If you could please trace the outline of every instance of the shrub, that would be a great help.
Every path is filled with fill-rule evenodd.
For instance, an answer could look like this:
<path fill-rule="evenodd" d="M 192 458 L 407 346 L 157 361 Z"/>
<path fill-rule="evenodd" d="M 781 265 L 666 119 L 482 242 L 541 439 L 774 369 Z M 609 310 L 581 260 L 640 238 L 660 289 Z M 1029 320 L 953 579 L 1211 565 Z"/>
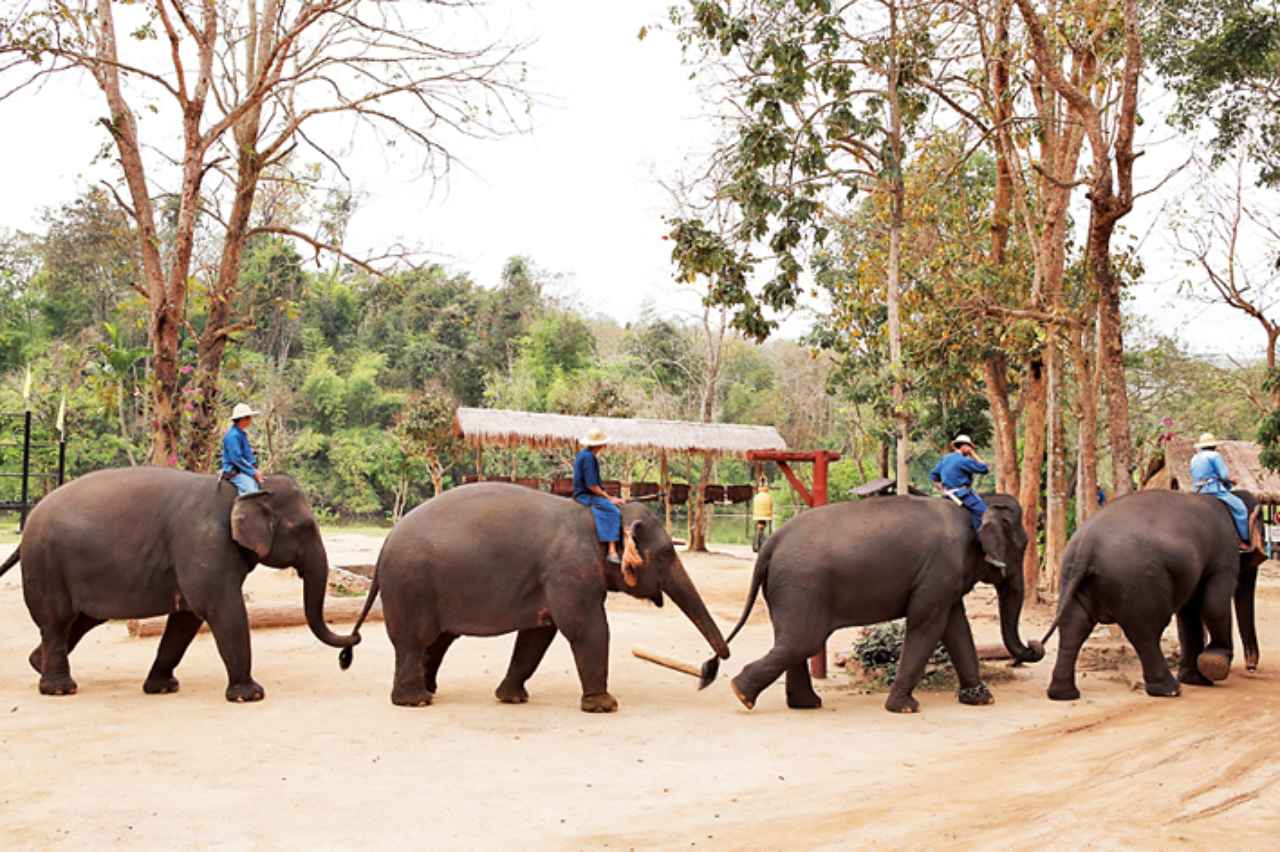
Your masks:
<path fill-rule="evenodd" d="M 905 636 L 905 626 L 902 619 L 863 628 L 852 646 L 852 658 L 860 664 L 867 679 L 871 682 L 888 687 L 894 682 Z M 922 688 L 937 688 L 955 679 L 949 655 L 940 642 L 927 663 L 925 675 L 920 684 Z"/>

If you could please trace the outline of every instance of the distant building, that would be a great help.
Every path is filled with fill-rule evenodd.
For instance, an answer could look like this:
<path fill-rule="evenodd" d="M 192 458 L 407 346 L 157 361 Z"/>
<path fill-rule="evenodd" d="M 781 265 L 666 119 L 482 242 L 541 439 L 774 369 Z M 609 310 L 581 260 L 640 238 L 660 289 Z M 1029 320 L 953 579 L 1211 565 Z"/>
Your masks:
<path fill-rule="evenodd" d="M 1193 438 L 1175 437 L 1163 443 L 1163 452 L 1150 459 L 1142 472 L 1142 490 L 1155 489 L 1192 490 L 1189 472 L 1190 461 L 1195 452 Z M 1251 441 L 1224 441 L 1218 443 L 1217 448 L 1227 465 L 1236 487 L 1253 492 L 1280 492 L 1280 475 L 1264 469 L 1259 460 L 1260 447 Z"/>

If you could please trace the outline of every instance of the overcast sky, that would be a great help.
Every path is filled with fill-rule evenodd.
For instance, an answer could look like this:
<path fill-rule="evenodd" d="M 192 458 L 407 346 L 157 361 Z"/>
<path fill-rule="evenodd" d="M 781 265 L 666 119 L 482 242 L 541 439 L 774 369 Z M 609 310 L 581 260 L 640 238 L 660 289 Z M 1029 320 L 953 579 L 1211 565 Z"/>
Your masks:
<path fill-rule="evenodd" d="M 674 282 L 661 216 L 670 209 L 666 192 L 658 185 L 692 152 L 705 151 L 711 130 L 673 39 L 660 33 L 638 41 L 640 26 L 661 21 L 671 0 L 637 0 L 608 4 L 592 0 L 515 0 L 490 5 L 490 25 L 532 43 L 527 52 L 531 86 L 541 94 L 529 134 L 460 145 L 457 150 L 470 171 L 455 170 L 445 188 L 389 176 L 385 159 L 376 153 L 346 160 L 347 170 L 365 198 L 351 235 L 354 242 L 373 248 L 397 240 L 430 248 L 449 268 L 469 272 L 481 284 L 494 285 L 505 257 L 528 254 L 540 267 L 563 276 L 562 287 L 587 309 L 627 322 L 648 302 L 665 314 L 691 314 L 699 304 L 692 289 Z M 6 132 L 0 135 L 0 162 L 5 162 L 6 187 L 0 198 L 0 226 L 33 228 L 40 207 L 67 202 L 99 174 L 89 163 L 105 138 L 93 120 L 103 112 L 100 95 L 90 82 L 65 80 L 1 106 Z M 1159 194 L 1142 199 L 1125 224 L 1132 235 L 1142 238 L 1147 277 L 1134 291 L 1135 307 L 1162 331 L 1181 334 L 1197 351 L 1248 356 L 1261 349 L 1257 326 L 1227 309 L 1208 309 L 1177 297 L 1176 282 L 1187 273 L 1173 258 L 1161 210 L 1188 191 L 1187 179 L 1179 179 Z M 1158 120 L 1161 104 L 1146 101 L 1142 134 L 1149 153 L 1138 161 L 1139 188 L 1150 185 L 1190 153 L 1189 141 L 1171 134 Z"/>

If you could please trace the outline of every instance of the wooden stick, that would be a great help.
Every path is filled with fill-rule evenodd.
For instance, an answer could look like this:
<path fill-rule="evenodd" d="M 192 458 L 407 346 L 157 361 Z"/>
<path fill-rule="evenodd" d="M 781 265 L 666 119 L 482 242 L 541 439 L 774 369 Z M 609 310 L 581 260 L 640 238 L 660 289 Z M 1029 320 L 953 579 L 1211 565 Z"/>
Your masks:
<path fill-rule="evenodd" d="M 250 626 L 254 630 L 282 627 L 303 626 L 307 624 L 303 607 L 299 605 L 271 605 L 251 606 L 247 608 Z M 327 598 L 324 616 L 329 624 L 350 624 L 355 622 L 365 603 L 365 597 Z M 126 623 L 130 637 L 142 638 L 162 635 L 166 627 L 167 615 L 153 618 L 131 619 Z M 378 600 L 365 623 L 382 620 L 382 609 L 380 600 Z M 200 627 L 201 632 L 208 632 L 208 626 L 206 622 Z"/>
<path fill-rule="evenodd" d="M 635 657 L 660 666 L 684 673 L 694 677 L 701 678 L 702 674 L 700 667 L 669 658 L 654 654 L 639 648 L 633 648 L 632 653 Z"/>

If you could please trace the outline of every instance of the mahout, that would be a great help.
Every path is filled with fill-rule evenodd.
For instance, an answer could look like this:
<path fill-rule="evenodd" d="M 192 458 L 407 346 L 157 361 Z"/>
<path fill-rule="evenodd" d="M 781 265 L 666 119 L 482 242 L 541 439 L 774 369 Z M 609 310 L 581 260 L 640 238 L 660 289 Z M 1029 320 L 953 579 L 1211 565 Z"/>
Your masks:
<path fill-rule="evenodd" d="M 1080 648 L 1098 623 L 1118 624 L 1140 658 L 1147 694 L 1158 697 L 1179 696 L 1181 684 L 1208 686 L 1229 676 L 1233 653 L 1231 604 L 1234 599 L 1248 670 L 1257 669 L 1259 650 L 1254 616 L 1254 595 L 1262 553 L 1256 549 L 1241 553 L 1232 515 L 1219 498 L 1177 491 L 1150 490 L 1134 493 L 1108 504 L 1076 532 L 1064 553 L 1058 612 L 1044 640 L 1059 630 L 1058 654 L 1047 695 L 1054 700 L 1075 700 L 1080 694 L 1075 681 L 1075 667 Z M 1175 679 L 1160 648 L 1160 638 L 1176 612 L 1181 653 L 1178 674 Z M 1234 491 L 1254 517 L 1259 501 L 1248 491 Z"/>
<path fill-rule="evenodd" d="M 747 665 L 732 681 L 732 688 L 745 707 L 753 708 L 761 692 L 785 673 L 787 706 L 798 709 L 818 708 L 822 701 L 813 689 L 806 660 L 823 649 L 828 636 L 837 629 L 905 618 L 905 638 L 896 676 L 884 707 L 893 712 L 915 712 L 919 706 L 912 693 L 923 674 L 928 659 L 941 641 L 950 654 L 960 680 L 958 699 L 965 704 L 988 704 L 994 699 L 980 679 L 978 659 L 962 598 L 979 580 L 996 586 L 1003 642 L 1016 661 L 1037 662 L 1045 654 L 1039 643 L 1022 644 L 1017 631 L 1024 595 L 1021 565 L 1027 541 L 1017 500 L 1005 495 L 992 495 L 976 536 L 967 511 L 944 499 L 909 496 L 880 497 L 816 508 L 792 519 L 765 543 L 758 557 L 742 617 L 727 639 L 731 640 L 745 624 L 760 591 L 764 593 L 774 631 L 774 646 L 764 657 Z"/>
<path fill-rule="evenodd" d="M 355 633 L 381 593 L 385 627 L 395 651 L 395 672 L 390 701 L 401 706 L 429 706 L 438 692 L 437 675 L 446 651 L 459 636 L 491 636 L 517 632 L 510 668 L 496 690 L 496 698 L 508 704 L 528 701 L 527 684 L 557 634 L 563 634 L 571 646 L 582 687 L 581 709 L 587 712 L 613 712 L 619 704 L 608 690 L 609 626 L 604 605 L 607 592 L 621 592 L 662 605 L 665 594 L 685 613 L 721 658 L 730 655 L 724 639 L 680 561 L 662 522 L 644 506 L 632 502 L 621 507 L 626 546 L 620 565 L 608 562 L 604 545 L 598 543 L 591 511 L 571 500 L 514 484 L 474 483 L 444 492 L 413 509 L 392 530 L 379 553 L 374 580 Z M 339 657 L 344 669 L 349 666 L 353 655 L 348 648 Z"/>
<path fill-rule="evenodd" d="M 41 500 L 29 516 L 19 548 L 0 567 L 0 575 L 21 561 L 23 596 L 42 639 L 28 660 L 40 675 L 39 692 L 48 695 L 68 695 L 77 692 L 67 658 L 87 632 L 110 619 L 168 616 L 155 661 L 142 687 L 147 694 L 173 693 L 180 687 L 173 673 L 202 623 L 208 623 L 228 672 L 227 700 L 239 702 L 262 700 L 265 692 L 252 678 L 249 626 L 241 586 L 257 564 L 295 568 L 304 582 L 304 612 L 312 633 L 326 645 L 346 649 L 360 640 L 355 636 L 338 636 L 326 626 L 323 615 L 329 565 L 314 516 L 298 485 L 288 476 L 266 476 L 264 492 L 237 500 L 236 489 L 220 477 L 157 467 L 99 470 L 63 485 Z"/>

